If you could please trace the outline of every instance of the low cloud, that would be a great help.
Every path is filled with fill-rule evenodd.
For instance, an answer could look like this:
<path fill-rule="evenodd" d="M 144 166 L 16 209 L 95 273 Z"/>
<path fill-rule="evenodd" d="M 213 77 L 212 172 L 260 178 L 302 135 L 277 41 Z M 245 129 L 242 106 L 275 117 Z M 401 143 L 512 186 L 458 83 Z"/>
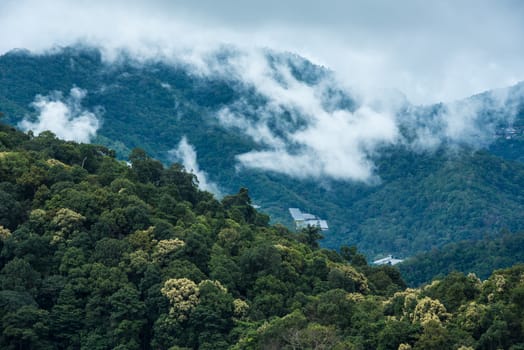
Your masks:
<path fill-rule="evenodd" d="M 353 113 L 341 110 L 330 113 L 325 112 L 315 115 L 315 120 L 304 129 L 289 132 L 285 136 L 287 142 L 280 139 L 271 147 L 265 150 L 248 152 L 237 156 L 240 165 L 244 167 L 262 169 L 282 173 L 297 178 L 320 178 L 325 177 L 329 178 L 373 182 L 377 179 L 374 173 L 374 166 L 371 157 L 380 146 L 393 143 L 398 135 L 398 131 L 391 116 L 375 112 L 367 107 L 363 107 Z M 267 130 L 264 125 L 260 130 Z"/>
<path fill-rule="evenodd" d="M 394 91 L 384 91 L 374 98 L 351 91 L 338 82 L 330 72 L 316 67 L 316 73 L 309 76 L 309 83 L 297 78 L 292 72 L 305 61 L 298 57 L 290 55 L 276 56 L 262 50 L 258 52 L 243 52 L 232 56 L 227 63 L 222 62 L 222 72 L 213 72 L 222 76 L 232 77 L 244 83 L 255 97 L 250 100 L 242 99 L 220 110 L 217 114 L 217 119 L 223 126 L 237 131 L 251 138 L 258 145 L 253 151 L 237 155 L 238 169 L 251 168 L 282 173 L 297 178 L 327 178 L 375 183 L 379 180 L 375 172 L 374 156 L 385 146 L 403 145 L 415 151 L 432 151 L 442 146 L 464 145 L 474 148 L 486 147 L 495 139 L 497 130 L 511 125 L 520 100 L 523 94 L 514 88 L 501 89 L 451 103 L 426 106 L 412 106 L 402 95 Z M 510 98 L 509 91 L 518 91 Z"/>
<path fill-rule="evenodd" d="M 384 0 L 364 1 L 327 0 L 322 2 L 293 0 L 281 1 L 248 2 L 239 0 L 218 1 L 160 0 L 89 0 L 72 1 L 66 0 L 1 0 L 0 5 L 0 53 L 19 47 L 42 52 L 54 46 L 66 46 L 82 41 L 103 48 L 110 57 L 115 48 L 125 48 L 144 58 L 176 55 L 194 63 L 202 59 L 202 54 L 225 43 L 241 47 L 269 47 L 276 50 L 293 51 L 335 70 L 341 79 L 370 93 L 384 87 L 401 89 L 413 103 L 432 103 L 458 99 L 489 89 L 515 84 L 524 78 L 523 45 L 516 45 L 524 34 L 522 16 L 524 4 L 516 0 L 478 1 L 471 0 L 423 2 L 415 0 L 393 2 Z"/>
<path fill-rule="evenodd" d="M 59 138 L 70 141 L 75 141 L 81 143 L 89 143 L 96 135 L 97 131 L 101 125 L 97 113 L 83 109 L 81 105 L 81 101 L 86 95 L 88 91 L 75 87 L 70 90 L 69 96 L 64 97 L 61 92 L 54 92 L 47 96 L 37 95 L 34 101 L 31 105 L 38 113 L 35 121 L 31 118 L 27 117 L 17 125 L 24 131 L 32 131 L 36 136 L 44 131 L 48 130 L 52 132 Z"/>
<path fill-rule="evenodd" d="M 515 86 L 513 87 L 494 90 L 462 100 L 449 103 L 422 107 L 412 107 L 407 111 L 402 111 L 399 115 L 399 124 L 407 131 L 408 135 L 403 141 L 416 150 L 432 150 L 443 145 L 464 145 L 476 149 L 489 146 L 498 136 L 502 130 L 511 126 L 514 121 L 524 95 L 521 87 Z"/>
<path fill-rule="evenodd" d="M 182 163 L 182 164 L 188 172 L 192 173 L 196 176 L 199 183 L 199 187 L 203 190 L 211 192 L 217 196 L 221 196 L 221 192 L 218 186 L 214 183 L 208 179 L 206 172 L 202 171 L 199 167 L 197 160 L 197 154 L 193 146 L 189 144 L 186 137 L 184 136 L 179 143 L 177 147 L 169 152 L 170 157 L 174 160 Z"/>
<path fill-rule="evenodd" d="M 223 126 L 235 129 L 248 136 L 259 145 L 259 149 L 238 155 L 239 168 L 243 167 L 261 169 L 285 174 L 297 178 L 329 178 L 373 182 L 377 180 L 371 158 L 380 147 L 396 143 L 399 134 L 394 115 L 385 110 L 377 110 L 359 101 L 348 101 L 349 106 L 342 103 L 340 94 L 349 98 L 328 71 L 317 69 L 309 78 L 313 83 L 308 83 L 295 77 L 291 68 L 302 67 L 305 61 L 292 55 L 273 56 L 265 52 L 241 54 L 232 58 L 228 73 L 254 89 L 259 99 L 265 101 L 260 107 L 245 101 L 240 101 L 219 111 L 217 117 Z"/>
<path fill-rule="evenodd" d="M 444 1 L 429 4 L 409 0 L 401 5 L 383 1 L 309 3 L 272 1 L 256 4 L 239 1 L 218 2 L 170 1 L 66 1 L 6 0 L 0 4 L 0 21 L 5 29 L 0 41 L 0 53 L 18 47 L 44 53 L 56 46 L 66 46 L 80 42 L 100 48 L 106 61 L 118 61 L 122 51 L 139 62 L 158 60 L 187 66 L 197 75 L 230 79 L 250 87 L 259 100 L 242 99 L 216 112 L 220 124 L 251 138 L 256 145 L 251 151 L 237 155 L 238 167 L 264 169 L 298 177 L 333 178 L 372 182 L 376 180 L 373 159 L 384 145 L 405 145 L 417 151 L 431 151 L 445 144 L 464 144 L 478 148 L 492 141 L 498 127 L 511 123 L 514 107 L 503 98 L 488 97 L 483 101 L 474 99 L 431 106 L 435 102 L 456 100 L 487 89 L 514 84 L 524 78 L 523 47 L 514 45 L 524 32 L 521 19 L 522 5 L 510 0 L 489 3 Z M 274 55 L 271 60 L 261 47 L 295 52 L 335 71 L 310 82 L 295 77 L 289 63 L 300 65 L 301 59 L 290 55 L 283 61 Z M 65 99 L 51 96 L 35 102 L 35 108 L 41 113 L 68 115 Z M 41 122 L 23 121 L 21 127 L 39 132 L 45 128 L 55 130 Z M 86 118 L 83 130 L 98 129 L 92 118 Z M 47 124 L 68 126 L 69 117 L 64 122 Z M 195 154 L 194 165 L 185 166 L 197 173 Z M 402 91 L 408 98 L 399 97 L 395 89 Z M 427 104 L 421 107 L 410 105 L 408 100 L 416 104 Z M 206 182 L 205 177 L 199 177 L 202 187 Z"/>
<path fill-rule="evenodd" d="M 334 179 L 376 183 L 380 181 L 375 171 L 374 160 L 383 147 L 402 145 L 419 152 L 432 151 L 443 145 L 465 145 L 476 148 L 485 146 L 494 140 L 499 128 L 511 125 L 518 103 L 523 95 L 521 89 L 511 95 L 515 89 L 501 89 L 456 102 L 424 106 L 413 106 L 400 92 L 385 89 L 375 96 L 362 93 L 341 83 L 332 71 L 312 64 L 299 56 L 262 49 L 245 50 L 229 46 L 206 52 L 196 60 L 175 56 L 161 58 L 168 63 L 183 64 L 194 74 L 208 78 L 230 81 L 240 92 L 236 101 L 216 111 L 216 118 L 222 126 L 251 138 L 255 145 L 252 150 L 236 156 L 238 171 L 247 168 L 276 172 L 296 178 Z M 25 120 L 20 123 L 21 128 L 38 133 L 49 129 L 63 139 L 87 142 L 96 134 L 99 124 L 96 114 L 82 109 L 81 101 L 87 92 L 74 87 L 66 99 L 59 93 L 36 97 L 33 107 L 40 113 L 36 121 Z M 200 170 L 194 148 L 184 138 L 170 154 L 198 177 L 201 188 L 220 195 L 219 188 L 207 179 L 206 173 Z M 162 83 L 164 88 L 169 89 L 169 85 Z"/>

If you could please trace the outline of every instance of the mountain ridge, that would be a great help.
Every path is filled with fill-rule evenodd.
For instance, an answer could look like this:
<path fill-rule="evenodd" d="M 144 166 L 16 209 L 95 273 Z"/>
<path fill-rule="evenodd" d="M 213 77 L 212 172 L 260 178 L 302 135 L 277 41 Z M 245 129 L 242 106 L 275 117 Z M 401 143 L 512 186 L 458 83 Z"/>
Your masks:
<path fill-rule="evenodd" d="M 368 256 L 384 253 L 400 254 L 405 257 L 459 239 L 481 237 L 485 230 L 496 232 L 503 228 L 519 230 L 524 228 L 523 220 L 511 212 L 520 210 L 524 204 L 518 193 L 506 193 L 494 225 L 489 223 L 489 213 L 475 217 L 473 225 L 460 218 L 454 223 L 438 218 L 443 215 L 457 216 L 462 210 L 448 212 L 445 200 L 464 201 L 460 196 L 452 195 L 432 198 L 439 191 L 446 190 L 445 181 L 462 171 L 486 173 L 490 176 L 474 178 L 489 196 L 481 190 L 466 192 L 468 177 L 456 176 L 451 190 L 462 194 L 462 198 L 473 197 L 471 201 L 488 213 L 494 207 L 489 204 L 497 195 L 496 186 L 489 177 L 497 174 L 482 166 L 483 162 L 513 169 L 518 180 L 523 170 L 521 166 L 460 145 L 457 152 L 446 146 L 447 141 L 433 149 L 414 151 L 411 146 L 382 146 L 369 152 L 381 184 L 372 186 L 355 181 L 324 178 L 298 180 L 285 174 L 244 168 L 238 171 L 238 155 L 265 150 L 264 142 L 273 142 L 268 138 L 257 141 L 248 133 L 250 127 L 269 125 L 272 136 L 286 140 L 290 130 L 302 131 L 306 125 L 299 111 L 282 109 L 276 114 L 265 115 L 267 102 L 252 86 L 236 79 L 234 75 L 222 80 L 192 73 L 181 66 L 172 66 L 159 62 L 137 64 L 123 59 L 115 64 L 104 63 L 98 50 L 73 49 L 37 56 L 20 53 L 0 56 L 0 107 L 6 115 L 6 121 L 15 125 L 23 118 L 37 115 L 28 108 L 37 94 L 46 96 L 53 91 L 67 92 L 74 86 L 88 90 L 81 104 L 90 111 L 99 106 L 103 109 L 102 124 L 96 140 L 114 147 L 122 158 L 134 147 L 139 147 L 166 163 L 174 162 L 169 153 L 184 136 L 194 148 L 200 168 L 207 173 L 210 181 L 217 183 L 227 192 L 234 192 L 241 187 L 248 187 L 255 202 L 277 222 L 292 226 L 291 219 L 287 213 L 287 207 L 299 207 L 328 219 L 333 230 L 326 234 L 325 245 L 334 248 L 343 244 L 359 246 Z M 339 109 L 350 113 L 358 108 L 358 102 L 337 87 L 324 86 L 318 91 L 332 91 L 320 99 L 326 103 L 324 110 Z M 216 116 L 225 107 L 234 112 L 236 108 L 255 124 L 243 124 L 237 119 L 232 119 L 233 127 L 225 125 Z M 320 67 L 306 64 L 305 83 L 318 83 L 318 76 L 330 73 Z M 417 214 L 417 198 L 424 198 L 424 191 L 429 202 L 440 203 L 435 211 L 429 211 L 426 216 Z M 501 139 L 492 144 L 505 157 L 508 152 L 504 149 L 509 140 Z M 499 182 L 510 187 L 514 178 L 507 172 Z M 427 112 L 435 118 L 445 112 L 430 106 Z M 432 181 L 429 169 L 441 173 L 441 181 Z M 290 144 L 287 152 L 302 152 L 302 146 Z M 429 243 L 413 243 L 418 231 Z M 451 160 L 456 167 L 446 173 L 443 169 Z M 287 70 L 278 65 L 275 74 L 287 74 Z M 391 244 L 391 237 L 403 237 L 399 243 Z M 256 124 L 257 118 L 265 118 L 265 124 Z M 405 191 L 411 188 L 418 188 L 408 196 Z M 426 170 L 426 181 L 418 167 Z M 447 157 L 456 152 L 462 157 Z M 447 234 L 438 233 L 445 226 Z M 297 76 L 301 66 L 294 67 Z M 447 129 L 441 129 L 445 140 Z M 504 210 L 505 204 L 513 209 Z"/>

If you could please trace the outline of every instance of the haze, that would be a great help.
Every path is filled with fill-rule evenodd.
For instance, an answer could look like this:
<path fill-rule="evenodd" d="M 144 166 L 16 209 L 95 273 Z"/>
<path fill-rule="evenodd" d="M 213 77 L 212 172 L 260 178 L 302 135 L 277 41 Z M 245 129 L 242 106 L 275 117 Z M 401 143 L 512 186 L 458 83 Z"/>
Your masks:
<path fill-rule="evenodd" d="M 382 1 L 348 1 L 326 0 L 321 2 L 285 1 L 246 2 L 238 0 L 220 1 L 127 1 L 3 0 L 0 4 L 0 51 L 4 53 L 15 48 L 24 48 L 39 52 L 55 47 L 85 42 L 109 49 L 126 47 L 145 57 L 160 52 L 176 52 L 193 58 L 206 51 L 227 43 L 245 49 L 261 47 L 295 52 L 335 71 L 340 80 L 369 94 L 374 94 L 385 89 L 396 89 L 405 94 L 411 102 L 422 104 L 454 100 L 493 88 L 508 86 L 524 79 L 524 46 L 521 42 L 524 35 L 524 3 L 517 1 L 443 1 L 433 2 L 409 0 L 400 2 Z"/>

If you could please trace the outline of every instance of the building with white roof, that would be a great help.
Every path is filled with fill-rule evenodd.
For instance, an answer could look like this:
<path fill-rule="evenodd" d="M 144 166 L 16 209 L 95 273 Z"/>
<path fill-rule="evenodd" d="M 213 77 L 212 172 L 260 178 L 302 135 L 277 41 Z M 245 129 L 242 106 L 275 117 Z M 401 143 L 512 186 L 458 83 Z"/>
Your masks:
<path fill-rule="evenodd" d="M 392 255 L 388 255 L 387 257 L 373 261 L 373 264 L 376 265 L 395 265 L 403 261 L 402 259 L 398 259 L 394 258 L 393 257 Z"/>
<path fill-rule="evenodd" d="M 323 220 L 312 214 L 308 213 L 303 213 L 300 209 L 296 208 L 289 208 L 289 211 L 295 223 L 296 229 L 299 230 L 305 228 L 309 226 L 317 227 L 324 231 L 328 230 L 329 228 L 326 220 Z"/>

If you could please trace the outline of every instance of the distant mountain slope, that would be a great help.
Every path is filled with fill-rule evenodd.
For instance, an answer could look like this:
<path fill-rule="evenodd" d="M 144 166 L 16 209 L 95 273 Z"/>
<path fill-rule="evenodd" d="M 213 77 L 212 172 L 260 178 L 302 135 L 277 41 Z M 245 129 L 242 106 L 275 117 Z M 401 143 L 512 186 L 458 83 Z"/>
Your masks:
<path fill-rule="evenodd" d="M 496 238 L 488 237 L 478 241 L 462 241 L 445 245 L 441 248 L 417 255 L 405 261 L 398 265 L 403 277 L 410 286 L 418 286 L 424 283 L 428 283 L 433 279 L 455 271 L 459 271 L 467 274 L 471 272 L 476 274 L 481 279 L 487 279 L 494 269 L 506 268 L 511 266 L 516 263 L 524 261 L 524 233 L 510 233 L 508 232 Z"/>
<path fill-rule="evenodd" d="M 99 51 L 92 49 L 69 48 L 45 55 L 34 55 L 24 52 L 13 52 L 0 57 L 0 110 L 4 112 L 6 121 L 16 126 L 24 117 L 36 118 L 36 112 L 30 105 L 37 94 L 48 96 L 54 91 L 61 91 L 65 100 L 71 88 L 76 87 L 87 90 L 87 96 L 81 101 L 83 108 L 99 113 L 102 123 L 94 141 L 114 148 L 121 157 L 126 157 L 132 148 L 141 147 L 153 156 L 167 163 L 174 161 L 172 150 L 177 148 L 184 136 L 196 152 L 199 168 L 226 193 L 236 192 L 241 186 L 249 188 L 253 201 L 276 222 L 293 225 L 286 208 L 298 207 L 327 219 L 332 229 L 325 234 L 324 246 L 338 247 L 342 244 L 355 245 L 369 256 L 382 253 L 391 253 L 404 257 L 452 242 L 465 239 L 481 239 L 486 232 L 497 234 L 503 227 L 512 230 L 524 229 L 524 198 L 521 193 L 524 185 L 524 166 L 461 145 L 448 148 L 444 142 L 431 149 L 414 150 L 410 144 L 383 145 L 370 151 L 375 171 L 380 179 L 371 184 L 325 176 L 298 179 L 287 174 L 253 168 L 238 168 L 238 155 L 262 150 L 271 137 L 287 138 L 290 130 L 301 132 L 310 121 L 298 111 L 279 107 L 270 110 L 271 102 L 252 83 L 240 80 L 233 74 L 211 75 L 202 73 L 180 63 L 139 62 L 125 56 L 113 63 L 104 62 Z M 359 105 L 358 99 L 335 85 L 330 85 L 330 72 L 294 55 L 269 53 L 266 57 L 272 70 L 269 79 L 282 82 L 284 92 L 294 88 L 286 85 L 285 74 L 291 74 L 294 80 L 306 86 L 318 86 L 323 111 L 355 111 Z M 440 106 L 414 107 L 402 101 L 411 119 L 402 130 L 407 139 L 413 131 L 408 126 L 426 122 L 443 111 Z M 500 155 L 513 159 L 520 159 L 504 151 L 508 140 L 503 138 L 492 147 L 498 147 Z M 245 119 L 221 120 L 220 112 L 226 110 Z M 289 142 L 288 153 L 301 152 L 300 145 Z M 257 127 L 266 126 L 271 130 L 267 139 Z M 227 50 L 216 60 L 227 60 Z M 272 164 L 278 168 L 287 164 Z M 264 117 L 264 124 L 258 123 Z"/>
<path fill-rule="evenodd" d="M 458 239 L 479 239 L 486 232 L 496 232 L 504 228 L 515 230 L 523 226 L 521 210 L 524 200 L 522 189 L 524 185 L 524 168 L 522 164 L 507 162 L 483 152 L 462 152 L 458 154 L 438 153 L 428 156 L 419 155 L 415 156 L 398 151 L 382 161 L 380 172 L 384 178 L 384 184 L 377 187 L 375 191 L 365 198 L 359 200 L 351 206 L 355 225 L 350 229 L 349 240 L 358 240 L 358 236 L 365 237 L 359 246 L 365 251 L 371 251 L 376 246 L 384 246 L 386 241 L 392 252 L 406 257 L 415 246 L 418 251 L 427 251 Z"/>

